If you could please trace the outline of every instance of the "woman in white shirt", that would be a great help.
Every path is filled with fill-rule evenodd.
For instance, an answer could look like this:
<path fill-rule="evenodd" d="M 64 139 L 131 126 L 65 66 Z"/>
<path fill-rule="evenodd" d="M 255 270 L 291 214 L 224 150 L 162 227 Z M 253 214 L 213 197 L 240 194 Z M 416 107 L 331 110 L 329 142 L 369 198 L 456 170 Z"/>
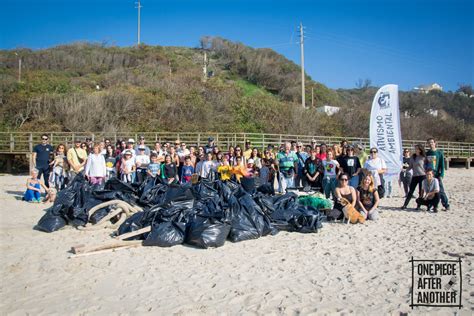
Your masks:
<path fill-rule="evenodd" d="M 93 153 L 89 154 L 85 169 L 85 177 L 89 180 L 92 185 L 102 184 L 106 176 L 106 167 L 105 160 L 104 156 L 100 152 L 100 147 L 98 143 L 93 146 Z"/>
<path fill-rule="evenodd" d="M 382 158 L 378 157 L 377 158 L 378 151 L 376 147 L 370 149 L 370 155 L 368 159 L 366 161 L 364 165 L 364 168 L 368 170 L 372 175 L 374 179 L 375 188 L 376 188 L 380 185 L 382 185 L 382 183 L 380 175 L 382 175 L 387 171 L 387 167 L 385 162 Z"/>

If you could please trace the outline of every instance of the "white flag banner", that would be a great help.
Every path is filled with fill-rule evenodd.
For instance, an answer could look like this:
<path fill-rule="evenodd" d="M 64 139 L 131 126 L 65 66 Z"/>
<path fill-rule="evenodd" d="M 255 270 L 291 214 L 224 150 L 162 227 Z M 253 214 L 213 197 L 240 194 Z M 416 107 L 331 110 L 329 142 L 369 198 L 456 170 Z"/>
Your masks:
<path fill-rule="evenodd" d="M 400 125 L 399 98 L 398 97 L 398 85 L 390 84 L 382 87 L 378 90 L 374 98 L 372 106 L 370 124 L 370 148 L 374 147 L 378 149 L 378 156 L 385 160 L 388 169 L 384 176 L 390 178 L 398 175 L 401 169 L 402 163 L 402 143 Z"/>

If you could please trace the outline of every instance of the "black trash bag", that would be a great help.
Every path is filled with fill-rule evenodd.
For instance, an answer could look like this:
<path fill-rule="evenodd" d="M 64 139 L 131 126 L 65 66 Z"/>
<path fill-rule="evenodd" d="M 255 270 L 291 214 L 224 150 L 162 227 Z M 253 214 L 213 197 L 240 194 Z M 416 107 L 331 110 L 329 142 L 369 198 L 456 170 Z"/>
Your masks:
<path fill-rule="evenodd" d="M 271 216 L 272 221 L 273 225 L 280 230 L 284 230 L 292 232 L 296 232 L 307 233 L 317 232 L 322 226 L 323 217 L 319 211 L 312 207 L 307 206 L 303 206 L 295 204 L 293 207 L 286 209 L 277 209 Z"/>
<path fill-rule="evenodd" d="M 165 199 L 165 196 L 168 189 L 168 185 L 159 183 L 146 191 L 140 196 L 140 201 L 139 199 L 140 204 L 148 206 L 156 205 L 160 205 L 164 203 Z"/>
<path fill-rule="evenodd" d="M 121 200 L 126 202 L 130 204 L 136 204 L 137 200 L 137 198 L 132 194 L 133 193 L 110 190 L 104 190 L 100 191 L 94 191 L 92 194 L 93 197 L 104 202 L 112 200 Z"/>
<path fill-rule="evenodd" d="M 162 183 L 161 180 L 160 176 L 154 177 L 147 176 L 143 182 L 141 184 L 137 190 L 137 193 L 139 197 L 140 197 L 156 185 L 160 183 Z"/>
<path fill-rule="evenodd" d="M 219 197 L 218 191 L 214 188 L 214 183 L 208 181 L 204 179 L 192 186 L 192 190 L 194 195 L 197 200 L 207 199 Z"/>
<path fill-rule="evenodd" d="M 287 209 L 293 207 L 297 202 L 298 195 L 292 192 L 288 192 L 283 195 L 277 196 L 276 195 L 273 199 L 274 208 L 277 209 Z"/>
<path fill-rule="evenodd" d="M 138 230 L 151 225 L 154 221 L 155 217 L 158 213 L 156 211 L 144 210 L 146 211 L 135 213 L 130 217 L 119 227 L 117 231 L 118 235 L 120 235 Z M 126 240 L 136 240 L 145 239 L 149 233 L 144 233 L 144 234 L 132 237 L 125 239 Z"/>
<path fill-rule="evenodd" d="M 275 212 L 274 198 L 272 196 L 268 196 L 260 193 L 258 193 L 253 196 L 254 201 L 259 205 L 259 206 L 266 215 L 269 216 L 274 212 Z"/>
<path fill-rule="evenodd" d="M 200 248 L 219 247 L 223 246 L 228 235 L 230 231 L 230 225 L 217 219 L 213 218 L 209 218 L 197 216 L 190 224 L 186 234 L 185 242 L 190 245 L 195 246 Z"/>
<path fill-rule="evenodd" d="M 110 205 L 109 207 L 105 207 L 96 211 L 90 216 L 89 221 L 91 223 L 95 225 L 96 224 L 103 218 L 106 216 L 107 216 L 111 209 Z"/>
<path fill-rule="evenodd" d="M 185 238 L 186 224 L 182 222 L 163 222 L 153 226 L 151 231 L 143 242 L 143 246 L 149 246 L 170 247 L 181 244 L 183 243 Z"/>
<path fill-rule="evenodd" d="M 136 189 L 131 185 L 127 183 L 121 182 L 118 178 L 114 177 L 110 179 L 105 183 L 104 190 L 119 191 L 125 193 L 136 193 Z"/>
<path fill-rule="evenodd" d="M 65 219 L 63 217 L 59 215 L 55 215 L 51 212 L 47 212 L 47 213 L 43 215 L 34 228 L 37 230 L 49 233 L 56 231 L 64 227 L 67 223 Z"/>
<path fill-rule="evenodd" d="M 198 214 L 203 217 L 210 217 L 221 220 L 225 221 L 229 220 L 228 214 L 223 210 L 221 202 L 218 197 L 216 198 L 209 198 L 205 200 L 201 200 L 195 201 L 194 209 L 196 214 Z"/>
<path fill-rule="evenodd" d="M 274 186 L 272 184 L 268 183 L 260 185 L 257 189 L 257 193 L 258 192 L 269 195 L 275 195 L 275 193 Z"/>
<path fill-rule="evenodd" d="M 248 193 L 242 196 L 235 203 L 232 203 L 230 208 L 231 214 L 231 230 L 228 238 L 233 242 L 237 242 L 247 240 L 254 239 L 273 233 L 277 233 L 274 230 L 270 220 L 257 204 L 251 197 Z"/>
<path fill-rule="evenodd" d="M 166 191 L 166 192 L 163 203 L 167 203 L 177 201 L 185 201 L 194 200 L 194 196 L 192 191 L 192 187 L 190 183 L 189 184 L 185 184 L 179 185 L 175 184 L 169 185 Z"/>
<path fill-rule="evenodd" d="M 256 191 L 256 181 L 254 177 L 242 177 L 240 181 L 241 184 L 243 189 L 248 193 L 250 194 L 254 194 Z"/>

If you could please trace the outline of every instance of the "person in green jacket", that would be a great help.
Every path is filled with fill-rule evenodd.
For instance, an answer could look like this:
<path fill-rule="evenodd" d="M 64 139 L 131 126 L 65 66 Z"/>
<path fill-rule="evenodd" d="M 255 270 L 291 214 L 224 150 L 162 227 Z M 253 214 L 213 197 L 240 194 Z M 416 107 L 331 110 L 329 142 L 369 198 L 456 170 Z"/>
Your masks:
<path fill-rule="evenodd" d="M 428 138 L 427 143 L 430 149 L 426 153 L 427 162 L 428 166 L 427 167 L 433 169 L 435 178 L 438 179 L 440 189 L 439 194 L 440 194 L 441 202 L 446 211 L 450 209 L 448 198 L 445 192 L 442 180 L 444 176 L 445 165 L 443 151 L 436 149 L 436 141 L 432 138 Z"/>

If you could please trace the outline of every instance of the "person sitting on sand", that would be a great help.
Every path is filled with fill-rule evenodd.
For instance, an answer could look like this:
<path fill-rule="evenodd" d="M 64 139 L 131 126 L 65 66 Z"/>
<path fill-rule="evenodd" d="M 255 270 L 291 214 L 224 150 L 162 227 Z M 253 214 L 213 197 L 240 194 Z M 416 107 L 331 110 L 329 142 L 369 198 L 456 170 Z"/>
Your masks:
<path fill-rule="evenodd" d="M 420 196 L 416 201 L 417 205 L 417 209 L 419 209 L 421 205 L 426 205 L 429 212 L 433 206 L 433 212 L 438 212 L 438 205 L 440 201 L 440 187 L 438 179 L 434 177 L 434 171 L 431 169 L 427 169 L 425 173 L 426 173 L 426 179 L 423 180 L 422 185 L 422 192 Z"/>
<path fill-rule="evenodd" d="M 43 184 L 42 184 L 38 178 L 38 170 L 36 169 L 32 169 L 31 174 L 31 178 L 28 178 L 26 183 L 26 187 L 27 189 L 24 195 L 23 200 L 28 202 L 39 203 L 41 202 L 41 188 L 43 188 L 46 192 L 48 188 Z"/>
<path fill-rule="evenodd" d="M 357 196 L 356 191 L 353 187 L 348 185 L 349 177 L 347 173 L 341 173 L 338 179 L 339 183 L 335 190 L 335 198 L 336 202 L 332 211 L 328 215 L 329 218 L 336 219 L 343 219 L 343 211 L 344 206 L 340 202 L 342 198 L 346 198 L 352 206 L 355 207 L 357 200 Z"/>
<path fill-rule="evenodd" d="M 360 185 L 357 189 L 357 193 L 358 207 L 359 212 L 364 215 L 365 218 L 371 220 L 378 220 L 379 214 L 377 208 L 380 200 L 379 197 L 378 192 L 375 186 L 373 176 L 369 173 L 364 174 Z"/>

